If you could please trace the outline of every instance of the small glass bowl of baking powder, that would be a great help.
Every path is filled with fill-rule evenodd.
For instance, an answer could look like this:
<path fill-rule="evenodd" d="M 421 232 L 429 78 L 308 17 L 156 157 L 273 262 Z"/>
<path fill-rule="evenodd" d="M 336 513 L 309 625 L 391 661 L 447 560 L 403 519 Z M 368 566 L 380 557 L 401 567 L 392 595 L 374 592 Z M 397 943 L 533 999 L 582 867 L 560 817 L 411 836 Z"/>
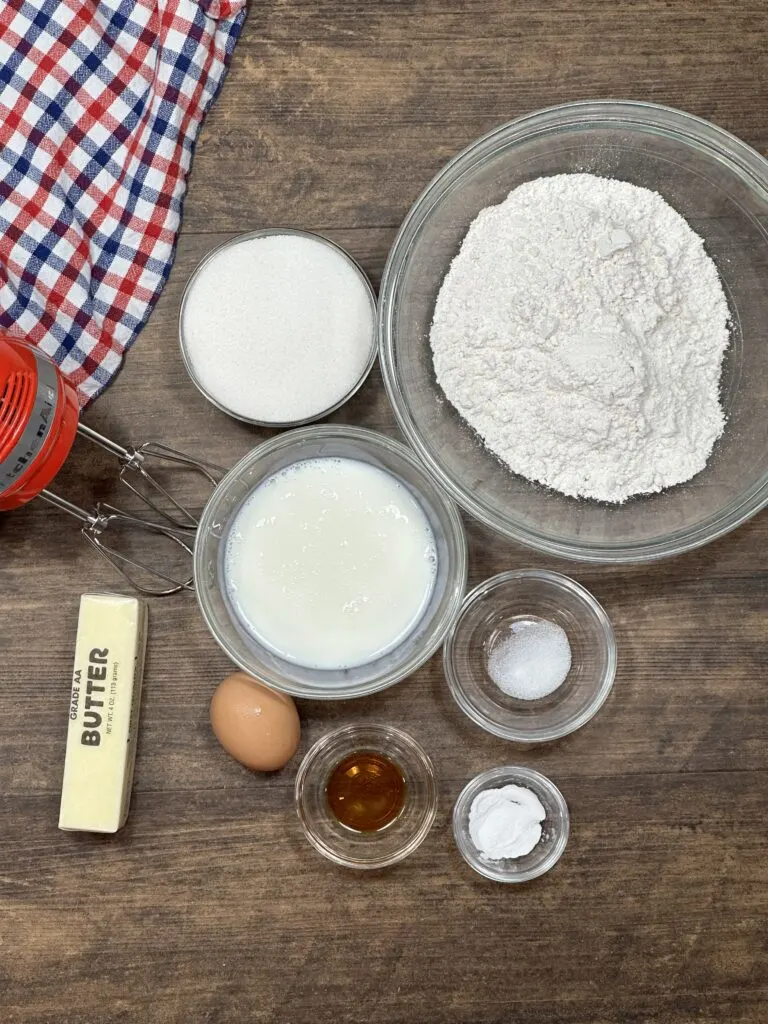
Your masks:
<path fill-rule="evenodd" d="M 515 766 L 504 766 L 488 770 L 478 775 L 467 784 L 458 797 L 453 812 L 453 831 L 458 850 L 469 865 L 479 874 L 491 880 L 504 883 L 519 883 L 529 881 L 549 871 L 561 857 L 567 845 L 569 834 L 569 814 L 567 805 L 561 792 L 547 777 L 534 770 Z M 488 790 L 499 790 L 507 786 L 516 786 L 528 790 L 537 798 L 544 810 L 540 838 L 532 850 L 522 856 L 493 859 L 482 853 L 474 843 L 470 834 L 470 813 L 474 802 L 479 795 Z"/>
<path fill-rule="evenodd" d="M 466 595 L 458 619 L 444 644 L 443 660 L 446 679 L 456 703 L 472 721 L 494 735 L 520 743 L 538 743 L 556 740 L 582 727 L 598 712 L 611 691 L 618 661 L 613 630 L 605 610 L 585 588 L 570 578 L 549 570 L 528 569 L 505 572 L 483 582 Z M 548 676 L 555 687 L 546 686 Z"/>

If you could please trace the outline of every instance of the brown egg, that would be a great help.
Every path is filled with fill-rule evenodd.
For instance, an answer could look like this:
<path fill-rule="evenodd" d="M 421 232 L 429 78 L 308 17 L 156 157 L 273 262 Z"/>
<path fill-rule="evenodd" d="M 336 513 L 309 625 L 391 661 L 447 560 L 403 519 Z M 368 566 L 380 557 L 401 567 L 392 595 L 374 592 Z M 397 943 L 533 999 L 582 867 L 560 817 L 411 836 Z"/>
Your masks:
<path fill-rule="evenodd" d="M 210 715 L 213 731 L 224 749 L 234 758 L 250 769 L 262 771 L 272 771 L 283 767 L 295 753 L 300 739 L 300 723 L 296 706 L 290 697 L 271 689 L 243 672 L 239 672 L 229 676 L 220 683 L 211 700 Z"/>

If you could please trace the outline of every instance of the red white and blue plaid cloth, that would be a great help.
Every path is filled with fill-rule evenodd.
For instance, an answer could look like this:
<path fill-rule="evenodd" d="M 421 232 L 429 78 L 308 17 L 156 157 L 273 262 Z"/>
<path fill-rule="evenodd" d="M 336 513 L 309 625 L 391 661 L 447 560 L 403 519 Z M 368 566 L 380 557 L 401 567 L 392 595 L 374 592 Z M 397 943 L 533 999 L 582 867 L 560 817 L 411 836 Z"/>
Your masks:
<path fill-rule="evenodd" d="M 221 84 L 245 15 L 245 0 L 0 0 L 0 325 L 46 350 L 77 386 L 82 406 L 97 396 L 118 373 L 124 353 L 144 325 L 171 269 L 192 153 L 201 123 Z"/>

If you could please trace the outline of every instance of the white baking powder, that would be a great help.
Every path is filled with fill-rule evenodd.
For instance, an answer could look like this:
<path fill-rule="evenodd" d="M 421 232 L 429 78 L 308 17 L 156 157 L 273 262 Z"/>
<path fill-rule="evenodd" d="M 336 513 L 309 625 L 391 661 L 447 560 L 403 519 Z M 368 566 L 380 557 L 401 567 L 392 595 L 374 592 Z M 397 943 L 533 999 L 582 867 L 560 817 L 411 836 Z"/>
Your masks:
<path fill-rule="evenodd" d="M 540 699 L 552 693 L 561 686 L 570 671 L 572 656 L 567 634 L 557 623 L 536 617 L 519 619 L 511 624 L 508 631 L 493 643 L 487 655 L 487 668 L 492 681 L 507 695 L 524 700 Z"/>
<path fill-rule="evenodd" d="M 684 482 L 703 469 L 725 422 L 718 395 L 721 363 L 729 338 L 727 300 L 716 268 L 691 226 L 655 192 L 623 182 L 581 173 L 535 179 L 518 187 L 500 205 L 483 210 L 471 226 L 439 292 L 430 337 L 436 377 L 449 400 L 490 449 L 515 472 L 570 495 L 615 502 Z"/>
<path fill-rule="evenodd" d="M 480 854 L 490 860 L 521 857 L 531 852 L 540 841 L 542 833 L 541 822 L 545 819 L 546 811 L 538 798 L 529 788 L 513 785 L 508 785 L 495 789 L 488 789 L 479 793 L 471 803 L 468 826 L 471 840 Z"/>
<path fill-rule="evenodd" d="M 186 298 L 182 327 L 185 348 L 194 373 L 205 391 L 221 406 L 236 416 L 268 423 L 283 423 L 316 417 L 337 404 L 355 387 L 367 366 L 373 342 L 374 314 L 370 293 L 361 273 L 345 255 L 320 239 L 300 235 L 278 234 L 242 240 L 220 251 L 200 270 Z"/>

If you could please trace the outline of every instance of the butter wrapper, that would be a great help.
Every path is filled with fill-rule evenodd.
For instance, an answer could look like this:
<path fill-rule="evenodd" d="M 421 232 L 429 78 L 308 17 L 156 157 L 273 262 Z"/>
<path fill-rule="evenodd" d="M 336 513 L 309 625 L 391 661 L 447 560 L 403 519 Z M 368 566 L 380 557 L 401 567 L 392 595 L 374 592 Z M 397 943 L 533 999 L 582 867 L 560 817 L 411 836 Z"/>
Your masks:
<path fill-rule="evenodd" d="M 134 598 L 111 595 L 83 595 L 81 599 L 69 711 L 69 721 L 59 821 L 60 829 L 107 833 L 117 832 L 127 819 L 132 787 L 147 629 L 147 609 L 145 603 Z"/>

